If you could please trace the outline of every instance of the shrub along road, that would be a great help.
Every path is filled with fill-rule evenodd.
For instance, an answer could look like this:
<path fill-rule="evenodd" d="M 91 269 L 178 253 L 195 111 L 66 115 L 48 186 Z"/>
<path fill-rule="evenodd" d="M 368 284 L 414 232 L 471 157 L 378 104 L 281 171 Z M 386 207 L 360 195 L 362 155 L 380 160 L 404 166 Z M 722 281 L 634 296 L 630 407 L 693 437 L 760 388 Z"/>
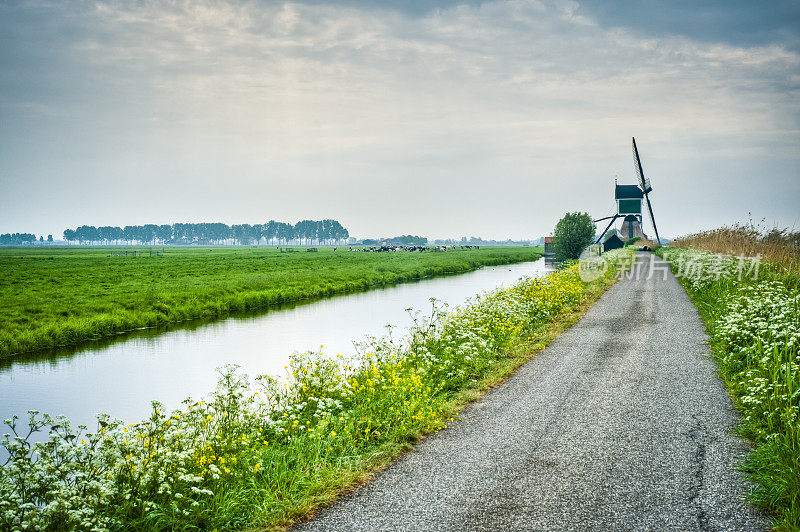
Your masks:
<path fill-rule="evenodd" d="M 433 435 L 366 484 L 297 530 L 488 530 L 521 529 L 561 530 L 612 529 L 663 530 L 759 530 L 768 528 L 768 519 L 743 501 L 749 487 L 738 468 L 749 446 L 731 433 L 739 418 L 708 354 L 704 328 L 692 303 L 663 260 L 642 252 L 632 274 L 613 286 L 584 317 L 509 379 L 462 412 L 460 421 Z"/>

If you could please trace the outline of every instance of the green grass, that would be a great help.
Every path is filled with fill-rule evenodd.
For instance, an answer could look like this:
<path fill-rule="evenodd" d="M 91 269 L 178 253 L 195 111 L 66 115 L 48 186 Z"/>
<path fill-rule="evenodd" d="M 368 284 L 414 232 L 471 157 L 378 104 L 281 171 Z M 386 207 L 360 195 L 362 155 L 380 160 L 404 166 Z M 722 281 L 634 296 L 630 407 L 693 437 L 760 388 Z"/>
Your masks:
<path fill-rule="evenodd" d="M 318 253 L 280 253 L 274 248 L 167 248 L 164 256 L 119 257 L 110 255 L 110 251 L 124 248 L 0 248 L 0 357 L 64 346 L 70 346 L 136 329 L 169 325 L 191 320 L 211 320 L 239 312 L 268 308 L 287 303 L 368 289 L 433 276 L 464 272 L 483 266 L 535 260 L 541 256 L 542 248 L 504 247 L 438 252 L 359 253 L 322 247 Z"/>

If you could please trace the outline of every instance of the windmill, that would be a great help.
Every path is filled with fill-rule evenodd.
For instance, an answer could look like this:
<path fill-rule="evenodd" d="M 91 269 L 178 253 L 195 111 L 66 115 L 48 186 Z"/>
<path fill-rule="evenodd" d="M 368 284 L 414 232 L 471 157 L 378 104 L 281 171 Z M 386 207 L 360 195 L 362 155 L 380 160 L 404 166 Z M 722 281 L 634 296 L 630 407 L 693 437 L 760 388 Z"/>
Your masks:
<path fill-rule="evenodd" d="M 632 144 L 635 171 L 639 179 L 639 185 L 620 185 L 615 183 L 615 198 L 617 205 L 617 210 L 616 214 L 595 220 L 595 222 L 610 219 L 609 224 L 601 234 L 596 243 L 600 241 L 611 226 L 619 218 L 623 219 L 621 234 L 624 239 L 645 236 L 641 228 L 642 222 L 642 199 L 646 200 L 649 216 L 659 245 L 661 244 L 653 214 L 652 206 L 649 197 L 652 187 L 649 179 L 645 179 L 635 140 L 633 137 Z"/>

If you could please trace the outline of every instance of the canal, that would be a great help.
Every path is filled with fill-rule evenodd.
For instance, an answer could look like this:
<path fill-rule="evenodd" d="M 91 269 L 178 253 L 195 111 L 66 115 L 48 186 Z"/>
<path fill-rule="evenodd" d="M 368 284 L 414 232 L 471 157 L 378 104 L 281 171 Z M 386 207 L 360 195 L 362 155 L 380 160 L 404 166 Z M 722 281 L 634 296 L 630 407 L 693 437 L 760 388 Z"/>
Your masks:
<path fill-rule="evenodd" d="M 456 307 L 477 294 L 502 285 L 509 285 L 524 276 L 541 276 L 550 271 L 550 263 L 539 261 L 483 268 L 469 273 L 424 280 L 292 306 L 255 315 L 232 317 L 222 321 L 186 326 L 165 331 L 142 331 L 105 343 L 0 361 L 0 419 L 6 419 L 15 414 L 25 420 L 28 410 L 66 415 L 73 423 L 95 428 L 95 415 L 102 412 L 129 422 L 140 421 L 150 413 L 150 400 L 159 400 L 169 409 L 177 408 L 186 397 L 200 398 L 214 389 L 218 375 L 216 368 L 235 363 L 250 377 L 262 374 L 285 375 L 285 367 L 293 353 L 321 350 L 328 355 L 355 353 L 354 342 L 360 342 L 369 336 L 384 336 L 387 324 L 394 327 L 393 337 L 402 336 L 411 322 L 408 308 L 425 312 L 431 309 L 431 297 Z"/>

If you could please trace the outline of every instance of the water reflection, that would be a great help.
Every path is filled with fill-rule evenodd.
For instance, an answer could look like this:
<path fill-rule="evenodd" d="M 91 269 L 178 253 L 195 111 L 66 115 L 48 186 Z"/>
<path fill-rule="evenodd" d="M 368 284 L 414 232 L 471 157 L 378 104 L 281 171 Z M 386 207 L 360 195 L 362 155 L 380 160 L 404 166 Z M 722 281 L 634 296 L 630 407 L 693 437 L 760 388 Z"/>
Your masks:
<path fill-rule="evenodd" d="M 200 397 L 214 388 L 217 376 L 215 368 L 228 364 L 237 364 L 248 374 L 282 374 L 291 354 L 321 348 L 327 353 L 354 354 L 353 342 L 367 337 L 384 335 L 387 323 L 403 329 L 411 323 L 406 308 L 429 310 L 431 297 L 457 306 L 469 297 L 502 284 L 508 284 L 525 275 L 542 275 L 550 265 L 540 260 L 522 264 L 485 268 L 466 274 L 432 279 L 292 306 L 256 315 L 242 315 L 214 323 L 187 323 L 176 329 L 139 331 L 79 349 L 61 350 L 44 355 L 15 358 L 0 365 L 0 415 L 4 419 L 16 414 L 22 417 L 30 409 L 65 415 L 75 422 L 93 426 L 95 413 L 104 412 L 129 421 L 140 420 L 149 413 L 149 400 L 157 399 L 173 409 L 188 396 Z"/>

